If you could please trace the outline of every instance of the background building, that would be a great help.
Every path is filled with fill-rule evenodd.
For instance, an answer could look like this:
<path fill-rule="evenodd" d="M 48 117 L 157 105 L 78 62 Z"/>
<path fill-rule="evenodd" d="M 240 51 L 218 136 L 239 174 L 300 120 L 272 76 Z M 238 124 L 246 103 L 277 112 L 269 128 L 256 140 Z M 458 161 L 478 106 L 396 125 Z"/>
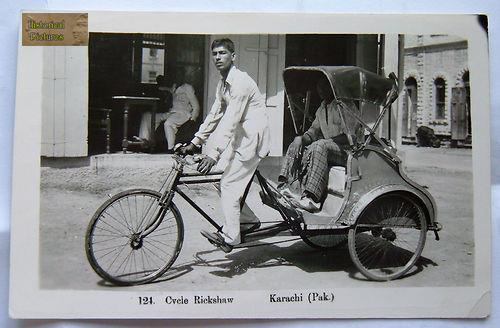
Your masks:
<path fill-rule="evenodd" d="M 446 35 L 406 35 L 404 45 L 404 81 L 405 87 L 402 100 L 402 115 L 401 134 L 404 142 L 414 142 L 417 128 L 421 126 L 427 126 L 433 129 L 442 140 L 450 140 L 453 146 L 459 144 L 463 145 L 471 143 L 471 121 L 469 75 L 467 51 L 467 41 L 457 37 Z"/>
<path fill-rule="evenodd" d="M 104 152 L 106 135 L 95 132 L 91 128 L 103 118 L 94 119 L 95 109 L 111 109 L 111 152 L 120 151 L 124 134 L 123 105 L 113 100 L 112 96 L 152 96 L 156 88 L 153 75 L 163 74 L 167 78 L 175 80 L 179 71 L 188 72 L 187 80 L 193 85 L 203 112 L 188 135 L 192 135 L 197 127 L 208 113 L 212 104 L 219 75 L 209 57 L 211 41 L 216 38 L 229 37 L 236 43 L 236 65 L 254 79 L 265 98 L 273 130 L 271 156 L 281 156 L 296 134 L 287 105 L 281 73 L 285 67 L 296 65 L 355 65 L 385 76 L 392 72 L 398 73 L 400 69 L 401 39 L 398 35 L 315 34 L 271 35 L 260 34 L 246 35 L 202 35 L 122 33 L 90 33 L 88 48 L 80 47 L 55 49 L 51 46 L 44 50 L 44 97 L 42 103 L 43 120 L 42 143 L 42 157 L 73 157 L 86 156 Z M 399 138 L 397 110 L 392 110 L 381 125 L 380 133 L 391 139 Z M 129 111 L 128 137 L 137 134 L 141 111 Z"/>

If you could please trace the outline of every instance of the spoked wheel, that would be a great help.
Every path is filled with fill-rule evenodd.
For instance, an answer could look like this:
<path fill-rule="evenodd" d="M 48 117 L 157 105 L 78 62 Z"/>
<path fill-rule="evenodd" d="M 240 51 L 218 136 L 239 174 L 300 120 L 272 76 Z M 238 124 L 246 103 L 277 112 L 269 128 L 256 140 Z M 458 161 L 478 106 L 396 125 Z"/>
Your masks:
<path fill-rule="evenodd" d="M 87 257 L 92 267 L 98 275 L 108 282 L 118 285 L 131 285 L 149 282 L 163 275 L 173 263 L 181 250 L 183 239 L 183 223 L 177 208 L 172 202 L 168 208 L 160 206 L 159 201 L 161 194 L 152 190 L 142 189 L 135 189 L 122 192 L 109 199 L 96 211 L 89 224 L 86 235 L 86 251 Z M 144 232 L 156 227 L 150 234 L 143 235 Z"/>
<path fill-rule="evenodd" d="M 383 281 L 391 280 L 401 277 L 409 271 L 419 258 L 425 244 L 427 228 L 426 220 L 423 208 L 410 196 L 400 193 L 390 193 L 382 196 L 373 201 L 363 212 L 355 225 L 349 232 L 349 250 L 352 260 L 363 275 L 372 280 Z"/>
<path fill-rule="evenodd" d="M 348 234 L 330 234 L 328 235 L 321 235 L 313 236 L 301 235 L 302 240 L 308 245 L 316 249 L 324 250 L 333 249 L 340 247 L 346 244 L 348 240 Z"/>

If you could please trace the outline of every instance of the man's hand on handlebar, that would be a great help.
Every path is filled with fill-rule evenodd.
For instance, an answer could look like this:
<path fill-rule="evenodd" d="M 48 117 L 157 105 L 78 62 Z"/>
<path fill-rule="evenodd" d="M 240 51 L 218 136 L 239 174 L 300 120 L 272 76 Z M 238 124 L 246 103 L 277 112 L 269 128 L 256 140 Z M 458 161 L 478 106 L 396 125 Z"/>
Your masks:
<path fill-rule="evenodd" d="M 200 162 L 198 165 L 197 169 L 200 173 L 204 174 L 208 174 L 213 167 L 216 163 L 216 161 L 210 157 L 208 156 L 204 156 L 204 157 Z"/>
<path fill-rule="evenodd" d="M 185 144 L 179 147 L 176 147 L 174 150 L 175 154 L 181 155 L 183 156 L 187 155 L 194 154 L 197 149 L 197 147 L 192 143 L 188 143 L 190 144 Z"/>
<path fill-rule="evenodd" d="M 200 173 L 204 174 L 208 174 L 213 167 L 216 163 L 216 160 L 215 160 L 208 156 L 200 155 L 204 157 L 200 160 L 198 159 L 194 161 L 196 162 L 200 161 L 199 162 L 197 169 Z M 194 143 L 190 143 L 188 144 L 180 145 L 180 144 L 175 146 L 174 149 L 174 153 L 182 156 L 191 155 L 195 153 L 197 149 L 196 145 L 192 144 Z"/>

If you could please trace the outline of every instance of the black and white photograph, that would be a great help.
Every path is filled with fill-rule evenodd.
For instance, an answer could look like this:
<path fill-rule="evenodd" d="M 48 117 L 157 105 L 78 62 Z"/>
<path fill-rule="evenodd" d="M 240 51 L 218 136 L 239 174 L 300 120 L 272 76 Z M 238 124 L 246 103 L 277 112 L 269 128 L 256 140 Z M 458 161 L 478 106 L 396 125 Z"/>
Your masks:
<path fill-rule="evenodd" d="M 50 299 L 45 310 L 30 310 L 19 283 L 14 282 L 15 313 L 22 317 L 96 317 L 88 314 L 100 307 L 99 317 L 116 317 L 133 308 L 126 317 L 207 318 L 334 317 L 482 317 L 489 314 L 489 237 L 478 240 L 476 236 L 489 229 L 489 211 L 479 207 L 489 204 L 489 191 L 478 188 L 489 165 L 489 151 L 476 146 L 490 133 L 479 124 L 488 118 L 487 81 L 477 77 L 488 60 L 484 16 L 429 17 L 427 24 L 418 25 L 416 17 L 366 17 L 363 33 L 348 16 L 329 26 L 325 16 L 263 17 L 263 26 L 250 33 L 240 15 L 228 18 L 231 22 L 242 20 L 234 29 L 210 26 L 187 29 L 182 20 L 197 21 L 197 15 L 185 14 L 159 29 L 154 23 L 175 16 L 164 14 L 129 14 L 129 24 L 117 13 L 88 13 L 88 46 L 58 46 L 24 47 L 20 57 L 25 64 L 36 57 L 39 93 L 25 90 L 25 101 L 36 104 L 38 112 L 22 130 L 32 133 L 23 136 L 36 151 L 31 156 L 39 170 L 26 175 L 18 171 L 13 180 L 13 271 L 33 267 L 35 289 Z M 25 237 L 36 250 L 29 264 L 16 264 Z M 84 308 L 74 312 L 61 305 L 68 294 L 88 300 Z M 461 295 L 460 306 L 441 312 L 431 304 L 453 302 L 454 295 Z M 37 205 L 21 218 L 14 215 L 24 199 Z M 261 31 L 274 20 L 286 21 L 288 29 Z M 120 309 L 106 308 L 100 297 L 109 297 L 125 306 Z M 18 236 L 16 219 L 34 230 L 28 235 Z M 399 294 L 382 307 L 375 299 Z M 18 76 L 18 84 L 28 83 L 25 69 Z M 433 301 L 417 296 L 422 292 L 433 293 Z M 405 21 L 400 30 L 389 23 L 398 20 Z M 21 191 L 29 183 L 29 197 Z M 313 19 L 319 25 L 305 29 Z M 369 26 L 380 22 L 379 32 Z M 406 307 L 401 313 L 391 311 Z"/>

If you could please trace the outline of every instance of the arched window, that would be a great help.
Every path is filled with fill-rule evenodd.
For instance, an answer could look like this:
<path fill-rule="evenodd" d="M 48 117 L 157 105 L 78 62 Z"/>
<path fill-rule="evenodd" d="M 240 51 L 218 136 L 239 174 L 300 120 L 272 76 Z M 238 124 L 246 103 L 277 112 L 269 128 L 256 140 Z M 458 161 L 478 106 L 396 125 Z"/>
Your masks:
<path fill-rule="evenodd" d="M 417 82 L 415 78 L 413 77 L 409 77 L 405 82 L 405 90 L 410 98 L 415 99 L 415 100 L 418 98 L 417 93 Z"/>
<path fill-rule="evenodd" d="M 464 82 L 465 87 L 469 87 L 469 71 L 465 71 L 463 75 L 462 76 L 463 84 Z"/>
<path fill-rule="evenodd" d="M 445 90 L 446 86 L 445 82 L 443 78 L 436 78 L 434 82 L 435 107 L 435 118 L 438 119 L 444 119 L 445 117 Z"/>

